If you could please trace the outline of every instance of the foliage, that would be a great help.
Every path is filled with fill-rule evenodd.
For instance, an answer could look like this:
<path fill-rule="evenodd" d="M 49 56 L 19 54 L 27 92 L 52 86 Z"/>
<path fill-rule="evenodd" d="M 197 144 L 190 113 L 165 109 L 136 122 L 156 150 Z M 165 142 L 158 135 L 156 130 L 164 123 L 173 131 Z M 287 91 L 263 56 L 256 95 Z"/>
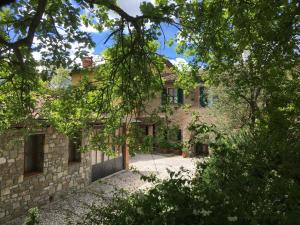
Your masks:
<path fill-rule="evenodd" d="M 69 1 L 20 0 L 22 1 L 13 1 L 9 4 L 0 8 L 0 77 L 1 121 L 0 130 L 6 129 L 19 123 L 27 127 L 32 119 L 32 112 L 40 107 L 41 97 L 36 93 L 40 91 L 41 86 L 38 84 L 43 80 L 48 80 L 58 67 L 69 67 L 74 59 L 70 55 L 72 44 L 80 42 L 81 46 L 80 45 L 72 51 L 75 57 L 79 57 L 85 54 L 84 48 L 93 46 L 90 35 L 79 30 L 80 24 L 80 9 L 77 8 Z M 40 55 L 41 61 L 36 60 L 33 53 Z"/>
<path fill-rule="evenodd" d="M 183 89 L 185 94 L 187 94 L 187 95 L 191 92 L 195 90 L 199 83 L 200 79 L 199 75 L 199 71 L 194 69 L 190 66 L 186 65 L 182 65 L 181 68 L 175 69 L 174 73 L 178 75 L 177 76 L 175 82 L 175 86 Z"/>
<path fill-rule="evenodd" d="M 271 10 L 269 7 L 271 1 L 258 1 L 254 0 L 249 2 L 229 1 L 202 1 L 197 8 L 190 8 L 193 13 L 194 17 L 182 22 L 183 31 L 179 33 L 182 40 L 179 44 L 178 49 L 194 57 L 194 65 L 200 61 L 207 63 L 208 75 L 207 80 L 209 84 L 220 85 L 226 88 L 227 95 L 231 98 L 233 102 L 237 101 L 247 105 L 247 113 L 249 117 L 248 124 L 253 128 L 257 119 L 263 118 L 263 106 L 269 98 L 269 94 L 277 90 L 277 85 L 286 81 L 285 71 L 290 70 L 299 63 L 299 40 L 298 36 L 299 30 L 299 18 L 297 1 L 273 1 Z M 201 14 L 196 12 L 201 10 Z"/>
<path fill-rule="evenodd" d="M 107 207 L 97 208 L 84 219 L 86 223 L 97 224 L 270 224 L 299 224 L 299 135 L 300 93 L 299 84 L 299 4 L 297 0 L 286 1 L 252 0 L 246 1 L 188 0 L 157 0 L 156 4 L 144 3 L 140 6 L 142 15 L 132 16 L 120 8 L 115 0 L 83 0 L 69 1 L 19 0 L 6 6 L 0 5 L 0 129 L 7 129 L 16 124 L 28 125 L 40 114 L 59 130 L 67 134 L 76 133 L 79 128 L 89 130 L 91 120 L 103 125 L 103 130 L 94 134 L 94 148 L 103 148 L 108 139 L 124 122 L 128 125 L 133 117 L 143 111 L 143 103 L 154 95 L 163 83 L 160 77 L 163 67 L 164 59 L 157 54 L 158 46 L 156 42 L 163 33 L 161 24 L 168 24 L 178 28 L 177 51 L 194 59 L 187 69 L 193 71 L 194 76 L 179 75 L 178 86 L 186 90 L 192 88 L 200 64 L 206 64 L 207 75 L 206 84 L 224 88 L 230 101 L 241 107 L 251 132 L 246 128 L 236 136 L 218 137 L 210 144 L 215 152 L 205 165 L 199 167 L 197 176 L 191 180 L 183 177 L 180 173 L 145 193 L 117 200 Z M 80 86 L 70 87 L 63 91 L 52 92 L 40 80 L 49 81 L 57 68 L 73 66 L 70 50 L 73 45 L 77 45 L 75 57 L 85 54 L 84 48 L 94 46 L 89 35 L 79 29 L 82 22 L 101 31 L 107 27 L 111 32 L 105 43 L 112 38 L 114 45 L 104 53 L 106 63 L 95 72 L 95 80 L 91 83 L 87 73 Z M 208 127 L 197 124 L 194 128 L 200 138 Z M 34 59 L 32 52 L 41 52 L 41 61 Z M 108 17 L 109 9 L 120 16 L 114 19 Z M 45 107 L 41 110 L 36 110 L 43 101 Z M 112 138 L 116 144 L 125 140 Z"/>
<path fill-rule="evenodd" d="M 191 133 L 191 137 L 188 143 L 188 146 L 192 147 L 199 143 L 208 143 L 206 144 L 213 142 L 217 139 L 219 139 L 221 134 L 220 134 L 215 125 L 212 124 L 212 125 L 203 124 L 203 123 L 199 121 L 199 114 L 194 114 L 192 119 L 188 127 L 188 129 Z"/>
<path fill-rule="evenodd" d="M 115 135 L 116 130 L 124 127 L 124 125 L 130 127 L 134 119 L 144 108 L 144 102 L 152 98 L 156 92 L 160 90 L 162 83 L 160 76 L 161 71 L 163 67 L 163 58 L 155 54 L 157 44 L 151 41 L 141 49 L 136 48 L 134 49 L 129 48 L 131 40 L 129 38 L 122 41 L 117 41 L 116 45 L 107 49 L 104 53 L 106 63 L 98 67 L 93 71 L 87 71 L 79 85 L 69 87 L 60 93 L 56 91 L 52 98 L 44 104 L 43 116 L 49 120 L 52 125 L 65 134 L 71 135 L 79 129 L 89 130 L 94 127 L 94 124 L 101 124 L 101 129 L 97 129 L 91 136 L 93 144 L 92 148 L 108 152 L 111 148 L 110 144 L 116 144 L 124 143 L 125 137 L 132 134 L 126 133 Z M 108 145 L 107 141 L 111 136 L 116 136 Z M 114 62 L 118 62 L 116 69 Z M 136 50 L 136 54 L 131 52 Z M 128 129 L 130 132 L 134 129 Z"/>
<path fill-rule="evenodd" d="M 28 215 L 25 221 L 24 225 L 36 225 L 40 224 L 39 213 L 38 208 L 33 208 L 29 210 Z"/>
<path fill-rule="evenodd" d="M 213 105 L 210 107 L 214 114 L 218 115 L 219 117 L 222 116 L 229 119 L 226 120 L 226 124 L 224 123 L 221 125 L 229 132 L 245 128 L 249 123 L 249 111 L 248 104 L 244 102 L 244 101 L 237 97 L 232 96 L 229 92 L 230 87 L 225 87 L 221 85 L 217 86 L 219 87 L 210 86 L 210 91 L 218 97 L 217 101 L 214 101 Z"/>
<path fill-rule="evenodd" d="M 42 84 L 35 76 L 35 71 L 32 69 L 24 70 L 19 76 L 15 76 L 14 72 L 18 73 L 14 68 L 10 68 L 9 64 L 5 62 L 1 63 L 0 61 L 1 68 L 0 73 L 0 114 L 1 118 L 0 123 L 0 132 L 11 127 L 22 124 L 30 124 L 33 119 L 35 118 L 38 113 L 38 111 L 34 105 L 38 105 L 39 97 L 42 93 Z"/>
<path fill-rule="evenodd" d="M 49 83 L 49 88 L 56 89 L 64 89 L 71 85 L 71 80 L 70 71 L 66 69 L 62 68 L 58 68 L 55 72 L 55 73 L 54 77 L 53 75 Z"/>
<path fill-rule="evenodd" d="M 180 136 L 179 138 L 179 135 L 182 135 L 178 132 L 180 131 L 178 126 L 176 125 L 172 125 L 167 122 L 163 121 L 161 121 L 157 130 L 157 132 L 154 142 L 158 148 L 168 150 L 181 150 L 182 145 L 181 140 L 182 137 Z"/>
<path fill-rule="evenodd" d="M 299 224 L 299 216 L 300 178 L 299 169 L 300 155 L 298 150 L 300 145 L 299 140 L 294 139 L 293 144 L 289 141 L 282 142 L 282 139 L 278 139 L 276 132 L 269 130 L 265 130 L 255 136 L 246 132 L 227 138 L 220 136 L 210 145 L 214 153 L 205 163 L 199 165 L 196 176 L 192 178 L 182 171 L 177 173 L 171 172 L 170 179 L 158 184 L 144 193 L 138 193 L 125 197 L 119 197 L 115 199 L 107 206 L 96 207 L 77 224 L 206 224 L 210 225 L 225 224 L 249 224 L 253 225 L 264 224 L 276 225 L 285 224 Z M 280 145 L 280 151 L 277 150 Z"/>
<path fill-rule="evenodd" d="M 11 76 L 22 77 L 24 81 L 18 86 L 13 84 L 13 89 L 23 95 L 24 90 L 35 91 L 35 85 L 26 85 L 28 80 L 50 79 L 55 72 L 56 68 L 74 66 L 70 52 L 72 45 L 78 46 L 75 51 L 75 56 L 79 57 L 85 54 L 85 48 L 94 46 L 89 35 L 80 30 L 82 23 L 86 26 L 92 26 L 100 31 L 107 27 L 111 32 L 106 42 L 112 38 L 116 55 L 107 57 L 109 69 L 104 67 L 104 71 L 110 70 L 110 78 L 114 78 L 114 73 L 118 73 L 118 78 L 122 74 L 121 79 L 123 87 L 119 93 L 121 99 L 128 102 L 127 106 L 134 109 L 141 101 L 141 91 L 147 93 L 152 85 L 156 83 L 154 77 L 143 74 L 152 74 L 153 67 L 156 63 L 156 51 L 151 46 L 163 33 L 161 25 L 165 23 L 177 27 L 180 32 L 177 36 L 177 50 L 195 60 L 191 63 L 193 74 L 197 75 L 199 63 L 206 63 L 209 69 L 209 83 L 216 85 L 221 84 L 227 87 L 228 95 L 241 101 L 248 105 L 251 128 L 254 127 L 257 117 L 261 117 L 262 111 L 261 104 L 265 104 L 269 93 L 275 90 L 277 83 L 284 81 L 283 70 L 289 70 L 298 63 L 299 43 L 297 36 L 299 29 L 297 25 L 299 21 L 297 1 L 277 1 L 269 8 L 270 1 L 260 1 L 252 0 L 246 3 L 241 2 L 223 1 L 158 1 L 154 4 L 147 2 L 141 4 L 141 15 L 132 16 L 120 8 L 116 1 L 91 0 L 61 1 L 43 1 L 23 0 L 1 6 L 0 40 L 1 66 L 4 65 L 5 76 L 0 79 L 12 84 Z M 193 87 L 195 76 L 179 76 L 178 85 L 187 90 Z M 24 108 L 31 106 L 32 100 L 24 104 L 24 99 L 19 99 L 17 108 L 21 108 L 18 118 L 25 120 L 29 113 Z M 41 52 L 41 60 L 37 63 L 31 55 L 35 52 Z M 2 112 L 8 127 L 11 108 L 6 113 Z M 113 10 L 120 17 L 112 19 L 108 16 L 109 10 Z M 10 90 L 5 86 L 1 99 L 6 98 Z M 111 98 L 107 97 L 100 101 L 105 105 L 109 104 Z M 38 64 L 42 65 L 40 73 L 36 68 Z M 106 89 L 114 89 L 112 82 Z M 26 92 L 27 100 L 31 96 Z M 135 87 L 141 84 L 140 88 Z M 33 74 L 28 76 L 23 74 Z"/>

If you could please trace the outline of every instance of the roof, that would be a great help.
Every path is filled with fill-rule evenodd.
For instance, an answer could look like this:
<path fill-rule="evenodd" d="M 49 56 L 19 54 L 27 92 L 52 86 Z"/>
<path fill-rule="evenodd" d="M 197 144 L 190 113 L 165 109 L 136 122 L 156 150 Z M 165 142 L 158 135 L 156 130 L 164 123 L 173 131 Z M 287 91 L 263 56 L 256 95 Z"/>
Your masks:
<path fill-rule="evenodd" d="M 163 77 L 166 81 L 167 82 L 172 82 L 176 80 L 176 75 L 173 73 L 165 73 L 164 72 Z"/>

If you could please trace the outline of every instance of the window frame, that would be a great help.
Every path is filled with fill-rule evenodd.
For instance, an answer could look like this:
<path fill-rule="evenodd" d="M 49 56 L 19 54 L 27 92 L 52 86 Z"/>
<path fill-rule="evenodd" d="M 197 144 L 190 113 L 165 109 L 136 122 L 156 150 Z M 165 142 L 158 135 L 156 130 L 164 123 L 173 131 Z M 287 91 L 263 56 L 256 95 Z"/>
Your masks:
<path fill-rule="evenodd" d="M 200 86 L 199 89 L 199 106 L 202 108 L 204 108 L 208 106 L 208 97 L 207 90 L 205 86 Z"/>
<path fill-rule="evenodd" d="M 24 139 L 24 175 L 27 176 L 43 173 L 44 169 L 44 158 L 45 150 L 44 152 L 45 146 L 45 133 L 32 133 L 27 136 Z M 33 137 L 35 136 L 42 136 L 40 140 L 38 139 L 34 139 Z"/>
<path fill-rule="evenodd" d="M 77 134 L 73 137 L 69 137 L 68 142 L 68 164 L 79 163 L 80 163 L 82 159 L 81 154 L 81 152 L 79 151 L 82 146 L 82 136 L 81 132 Z M 73 142 L 77 140 L 79 140 L 79 142 L 77 143 Z"/>
<path fill-rule="evenodd" d="M 169 87 L 171 88 L 167 88 L 167 91 L 168 101 L 173 104 L 178 104 L 178 89 L 176 88 Z"/>

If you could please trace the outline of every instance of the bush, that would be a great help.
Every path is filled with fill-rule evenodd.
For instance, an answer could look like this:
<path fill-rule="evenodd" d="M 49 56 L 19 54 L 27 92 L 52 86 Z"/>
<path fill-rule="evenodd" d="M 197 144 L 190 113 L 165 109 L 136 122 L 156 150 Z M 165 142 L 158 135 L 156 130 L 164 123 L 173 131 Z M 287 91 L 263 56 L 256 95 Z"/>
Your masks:
<path fill-rule="evenodd" d="M 210 225 L 225 225 L 229 224 L 244 225 L 291 225 L 300 224 L 300 184 L 299 167 L 300 163 L 299 140 L 286 133 L 289 137 L 283 135 L 279 137 L 277 133 L 269 130 L 260 131 L 254 135 L 246 132 L 233 137 L 219 137 L 210 145 L 214 150 L 213 155 L 203 164 L 198 166 L 196 176 L 191 179 L 186 176 L 187 171 L 181 171 L 177 173 L 171 172 L 169 180 L 164 181 L 145 193 L 138 193 L 125 197 L 116 197 L 110 205 L 102 207 L 96 207 L 77 224 L 93 224 L 116 225 L 120 224 L 133 225 L 167 224 Z"/>
<path fill-rule="evenodd" d="M 24 225 L 36 225 L 40 224 L 39 216 L 39 212 L 38 208 L 33 208 L 29 210 L 28 215 L 25 220 Z"/>

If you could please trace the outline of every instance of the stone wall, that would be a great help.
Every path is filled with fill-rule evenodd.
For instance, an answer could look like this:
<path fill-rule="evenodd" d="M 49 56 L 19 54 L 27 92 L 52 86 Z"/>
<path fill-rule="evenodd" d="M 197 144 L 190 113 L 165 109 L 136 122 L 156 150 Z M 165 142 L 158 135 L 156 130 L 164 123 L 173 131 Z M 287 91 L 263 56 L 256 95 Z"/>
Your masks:
<path fill-rule="evenodd" d="M 81 162 L 68 164 L 68 138 L 51 128 L 46 128 L 38 132 L 45 134 L 44 157 L 44 163 L 43 172 L 30 175 L 24 175 L 24 134 L 19 130 L 14 130 L 0 136 L 0 224 L 23 213 L 32 207 L 43 205 L 53 200 L 70 188 L 79 189 L 90 183 L 91 175 L 91 164 L 90 153 L 81 153 Z"/>

